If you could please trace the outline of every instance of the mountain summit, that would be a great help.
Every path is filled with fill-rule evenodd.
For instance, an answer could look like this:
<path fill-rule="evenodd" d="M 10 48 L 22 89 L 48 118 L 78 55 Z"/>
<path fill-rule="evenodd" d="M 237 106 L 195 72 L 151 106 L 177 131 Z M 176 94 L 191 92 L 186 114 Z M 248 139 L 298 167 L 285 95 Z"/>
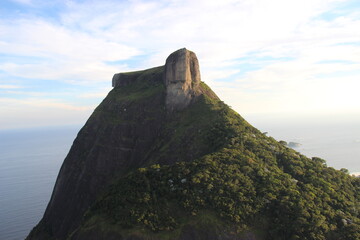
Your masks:
<path fill-rule="evenodd" d="M 195 97 L 200 95 L 201 91 L 199 87 L 201 80 L 198 60 L 195 53 L 184 48 L 182 48 L 171 54 L 166 60 L 164 68 L 163 80 L 166 90 L 166 100 L 165 100 L 168 111 L 179 110 L 183 109 L 189 105 L 195 98 Z M 126 73 L 119 73 L 114 75 L 112 82 L 112 87 L 121 87 L 126 86 L 135 80 L 138 75 Z"/>
<path fill-rule="evenodd" d="M 164 72 L 164 81 L 166 89 L 166 106 L 170 111 L 175 110 L 179 110 L 183 109 L 189 105 L 193 99 L 201 93 L 199 87 L 201 79 L 198 60 L 195 54 L 185 48 L 183 48 L 171 54 L 166 60 Z"/>
<path fill-rule="evenodd" d="M 112 80 L 113 89 L 95 110 L 77 136 L 61 168 L 49 203 L 42 219 L 26 239 L 59 239 L 86 240 L 91 239 L 153 240 L 158 239 L 191 240 L 201 239 L 206 240 L 321 239 L 360 239 L 359 206 L 360 179 L 326 166 L 325 161 L 319 158 L 309 159 L 256 129 L 220 100 L 212 90 L 201 80 L 198 59 L 194 53 L 184 48 L 171 54 L 166 60 L 165 65 L 141 71 L 115 74 Z"/>

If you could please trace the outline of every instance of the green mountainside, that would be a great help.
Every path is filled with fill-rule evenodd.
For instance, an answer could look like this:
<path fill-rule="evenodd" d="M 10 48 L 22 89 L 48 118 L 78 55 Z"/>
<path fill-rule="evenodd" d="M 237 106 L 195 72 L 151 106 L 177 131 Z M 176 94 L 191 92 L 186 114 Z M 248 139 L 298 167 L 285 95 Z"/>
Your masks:
<path fill-rule="evenodd" d="M 170 165 L 156 164 L 156 160 L 131 172 L 114 183 L 106 194 L 102 196 L 87 214 L 79 235 L 84 234 L 94 228 L 101 230 L 110 228 L 125 236 L 133 234 L 162 239 L 176 239 L 181 233 L 180 229 L 193 223 L 195 228 L 207 227 L 201 225 L 208 222 L 216 228 L 209 228 L 220 234 L 224 231 L 252 234 L 260 239 L 360 239 L 359 206 L 359 197 L 360 179 L 352 177 L 345 173 L 327 167 L 324 160 L 316 158 L 310 159 L 264 135 L 247 123 L 243 118 L 220 101 L 204 96 L 183 112 L 178 119 L 164 127 L 181 132 L 172 136 L 169 140 L 181 143 L 187 131 L 195 131 L 199 134 L 192 142 L 193 147 L 203 148 L 204 144 L 209 147 L 208 153 L 197 159 L 190 159 Z M 168 146 L 164 144 L 159 153 L 169 151 Z M 182 151 L 173 151 L 176 159 L 178 154 L 182 155 Z"/>
<path fill-rule="evenodd" d="M 219 99 L 204 82 L 186 84 L 188 77 L 198 76 L 193 67 L 198 63 L 191 51 L 181 49 L 169 56 L 165 66 L 132 73 L 122 73 L 115 81 L 115 87 L 97 108 L 79 133 L 60 171 L 53 195 L 43 218 L 26 239 L 70 239 L 74 240 L 109 239 L 138 240 L 172 239 L 177 240 L 263 240 L 267 239 L 286 240 L 295 239 L 360 240 L 360 179 L 349 175 L 346 171 L 339 171 L 327 166 L 325 161 L 319 158 L 308 158 L 254 128 L 237 113 Z M 171 79 L 172 89 L 163 80 L 164 76 L 180 61 L 185 61 L 186 67 L 190 66 L 181 89 Z M 179 101 L 172 102 L 165 99 L 169 96 L 179 96 Z M 177 77 L 177 70 L 168 75 Z"/>

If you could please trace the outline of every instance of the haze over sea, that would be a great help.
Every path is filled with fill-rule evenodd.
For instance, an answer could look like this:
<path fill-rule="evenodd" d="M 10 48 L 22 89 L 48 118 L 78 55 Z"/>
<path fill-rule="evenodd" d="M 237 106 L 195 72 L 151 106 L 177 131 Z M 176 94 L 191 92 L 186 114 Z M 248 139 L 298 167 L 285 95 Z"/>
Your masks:
<path fill-rule="evenodd" d="M 4 130 L 0 131 L 0 234 L 0 240 L 15 240 L 24 239 L 30 231 L 41 218 L 48 202 L 60 167 L 80 127 L 62 127 L 12 130 Z"/>
<path fill-rule="evenodd" d="M 41 218 L 48 202 L 60 167 L 77 133 L 80 129 L 80 125 L 68 127 L 57 127 L 11 130 L 0 130 L 0 239 L 13 240 L 24 239 L 29 232 Z M 280 120 L 249 117 L 247 120 L 260 130 L 264 132 L 278 140 L 293 141 L 302 145 L 295 149 L 309 157 L 316 156 L 326 160 L 328 166 L 338 169 L 346 168 L 351 172 L 360 172 L 360 121 L 339 120 L 324 124 L 320 121 L 306 121 Z"/>

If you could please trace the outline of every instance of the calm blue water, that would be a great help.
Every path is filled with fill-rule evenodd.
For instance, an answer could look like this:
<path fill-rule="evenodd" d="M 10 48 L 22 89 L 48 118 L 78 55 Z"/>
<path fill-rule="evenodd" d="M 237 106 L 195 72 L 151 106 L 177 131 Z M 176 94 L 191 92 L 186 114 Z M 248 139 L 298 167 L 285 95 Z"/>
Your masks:
<path fill-rule="evenodd" d="M 30 231 L 41 218 L 49 200 L 60 167 L 80 127 L 63 127 L 61 128 L 35 129 L 29 130 L 14 130 L 0 131 L 0 236 L 0 240 L 15 240 L 24 239 Z"/>
<path fill-rule="evenodd" d="M 36 225 L 41 218 L 48 202 L 60 167 L 80 127 L 68 127 L 41 129 L 0 131 L 0 240 L 15 240 L 24 239 L 32 228 Z M 339 169 L 344 167 L 353 172 L 360 172 L 360 123 L 323 125 L 295 124 L 274 124 L 262 121 L 250 121 L 256 127 L 278 140 L 293 141 L 303 144 L 296 150 L 310 157 L 317 156 L 326 159 L 328 165 Z"/>

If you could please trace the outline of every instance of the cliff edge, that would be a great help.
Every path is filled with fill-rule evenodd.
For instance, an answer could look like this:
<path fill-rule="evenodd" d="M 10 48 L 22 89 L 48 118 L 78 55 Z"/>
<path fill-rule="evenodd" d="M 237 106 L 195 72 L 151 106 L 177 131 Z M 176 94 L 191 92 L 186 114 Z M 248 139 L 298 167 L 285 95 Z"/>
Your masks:
<path fill-rule="evenodd" d="M 187 49 L 181 49 L 169 55 L 164 66 L 139 71 L 115 74 L 112 81 L 114 87 L 92 114 L 77 136 L 61 168 L 49 203 L 42 219 L 26 239 L 86 240 L 101 239 L 142 240 L 260 240 L 274 239 L 360 240 L 360 179 L 326 166 L 326 161 L 315 157 L 310 159 L 261 132 L 252 126 L 222 101 L 215 94 L 200 78 L 199 64 L 195 54 Z"/>
<path fill-rule="evenodd" d="M 199 87 L 201 80 L 198 60 L 195 54 L 185 48 L 183 48 L 171 54 L 166 60 L 164 72 L 164 80 L 166 88 L 166 106 L 170 111 L 183 109 L 188 106 L 193 99 L 200 94 Z"/>
<path fill-rule="evenodd" d="M 166 100 L 165 100 L 168 111 L 179 110 L 186 108 L 201 92 L 199 87 L 201 80 L 198 60 L 195 53 L 184 48 L 182 48 L 172 53 L 166 60 L 164 68 L 163 80 L 166 90 Z M 132 83 L 137 77 L 136 72 L 131 73 L 119 73 L 114 75 L 112 81 L 112 87 L 123 87 Z"/>
<path fill-rule="evenodd" d="M 168 58 L 164 66 L 133 72 L 115 74 L 112 80 L 114 88 L 95 110 L 77 136 L 61 168 L 49 203 L 42 219 L 27 239 L 47 239 L 51 236 L 57 239 L 63 239 L 79 225 L 83 215 L 113 180 L 122 176 L 132 170 L 152 162 L 158 162 L 164 164 L 171 164 L 178 161 L 188 161 L 194 157 L 198 157 L 210 151 L 204 143 L 199 146 L 192 146 L 190 139 L 197 139 L 193 132 L 186 130 L 179 134 L 178 138 L 173 138 L 173 124 L 179 115 L 178 111 L 182 110 L 190 104 L 195 102 L 195 98 L 202 93 L 207 94 L 214 99 L 218 97 L 205 85 L 200 86 L 200 77 L 198 61 L 194 53 L 184 48 L 172 53 Z M 188 138 L 187 142 L 180 142 L 184 138 Z"/>

